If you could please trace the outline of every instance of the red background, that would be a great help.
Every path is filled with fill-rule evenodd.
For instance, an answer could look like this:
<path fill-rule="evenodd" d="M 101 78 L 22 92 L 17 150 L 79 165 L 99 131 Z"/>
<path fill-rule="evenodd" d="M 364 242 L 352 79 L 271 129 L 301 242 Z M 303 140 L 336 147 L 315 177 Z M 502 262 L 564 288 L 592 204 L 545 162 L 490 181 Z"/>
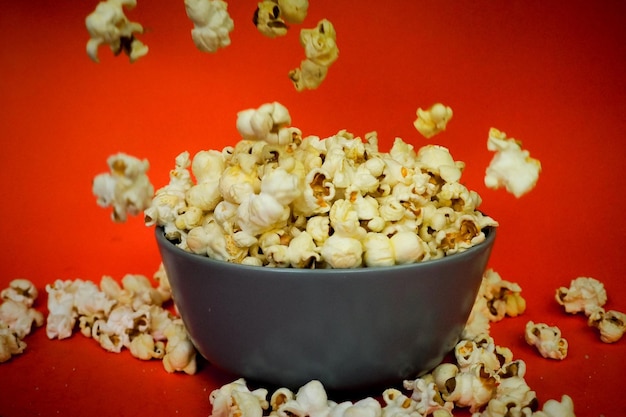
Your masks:
<path fill-rule="evenodd" d="M 591 276 L 604 282 L 609 298 L 606 308 L 626 311 L 624 249 L 624 171 L 626 119 L 626 3 L 619 1 L 389 1 L 385 2 L 312 0 L 305 24 L 294 26 L 285 38 L 265 39 L 250 22 L 257 1 L 232 1 L 228 9 L 235 23 L 231 46 L 212 55 L 199 52 L 192 43 L 183 1 L 145 0 L 126 15 L 146 28 L 140 38 L 151 51 L 132 65 L 125 56 L 113 57 L 107 46 L 100 49 L 101 64 L 91 62 L 84 51 L 88 38 L 83 19 L 96 7 L 97 1 L 51 0 L 35 2 L 3 2 L 0 18 L 0 170 L 2 179 L 0 288 L 22 276 L 35 282 L 42 293 L 36 306 L 47 314 L 45 285 L 57 279 L 86 279 L 98 282 L 103 274 L 119 279 L 128 272 L 152 276 L 160 261 L 152 233 L 137 216 L 122 225 L 110 222 L 109 211 L 98 207 L 91 192 L 92 177 L 107 170 L 106 157 L 119 151 L 150 160 L 149 176 L 157 188 L 165 184 L 178 152 L 220 148 L 237 142 L 236 111 L 278 100 L 289 108 L 294 124 L 305 133 L 326 137 L 344 128 L 360 136 L 377 129 L 384 151 L 397 135 L 417 147 L 434 142 L 448 147 L 456 159 L 467 163 L 462 181 L 483 196 L 482 208 L 502 224 L 490 264 L 505 279 L 521 284 L 528 306 L 525 315 L 492 325 L 492 336 L 528 363 L 527 381 L 542 402 L 568 393 L 574 400 L 577 416 L 617 416 L 626 412 L 622 395 L 626 339 L 612 345 L 604 344 L 582 316 L 568 316 L 554 300 L 554 291 L 579 276 Z M 112 355 L 79 334 L 65 341 L 48 340 L 42 327 L 29 336 L 25 353 L 0 366 L 0 416 L 40 415 L 209 415 L 208 393 L 235 378 L 203 363 L 198 375 L 167 374 L 159 361 L 141 362 L 127 352 Z M 483 175 L 492 155 L 486 148 L 487 132 L 493 126 L 520 140 L 544 168 L 535 190 L 519 199 L 484 187 Z M 304 54 L 298 40 L 299 28 L 313 27 L 323 16 L 335 24 L 341 55 L 319 90 L 297 93 L 286 76 L 289 70 L 298 66 Z M 523 341 L 523 329 L 528 320 L 559 326 L 569 343 L 569 355 L 564 361 L 545 360 Z M 438 101 L 453 107 L 454 116 L 446 132 L 427 141 L 412 127 L 417 107 L 427 107 Z"/>

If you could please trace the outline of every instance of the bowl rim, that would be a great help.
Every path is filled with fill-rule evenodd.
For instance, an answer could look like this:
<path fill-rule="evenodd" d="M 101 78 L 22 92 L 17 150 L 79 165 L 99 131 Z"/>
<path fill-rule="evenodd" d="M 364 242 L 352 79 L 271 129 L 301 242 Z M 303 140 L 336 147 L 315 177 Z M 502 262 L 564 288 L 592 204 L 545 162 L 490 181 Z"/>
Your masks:
<path fill-rule="evenodd" d="M 485 235 L 485 239 L 481 242 L 465 250 L 439 258 L 399 265 L 350 268 L 309 268 L 275 267 L 261 266 L 242 264 L 215 259 L 208 256 L 194 253 L 181 248 L 176 244 L 165 237 L 163 226 L 155 226 L 155 234 L 158 245 L 170 245 L 173 251 L 178 254 L 195 262 L 201 262 L 209 265 L 214 264 L 224 267 L 231 267 L 239 269 L 252 271 L 269 270 L 274 274 L 293 274 L 310 273 L 313 271 L 327 275 L 336 274 L 354 274 L 365 271 L 374 271 L 378 273 L 426 268 L 432 267 L 440 263 L 448 263 L 454 260 L 461 260 L 464 258 L 471 257 L 474 253 L 492 245 L 496 237 L 496 226 L 488 226 L 482 229 Z"/>

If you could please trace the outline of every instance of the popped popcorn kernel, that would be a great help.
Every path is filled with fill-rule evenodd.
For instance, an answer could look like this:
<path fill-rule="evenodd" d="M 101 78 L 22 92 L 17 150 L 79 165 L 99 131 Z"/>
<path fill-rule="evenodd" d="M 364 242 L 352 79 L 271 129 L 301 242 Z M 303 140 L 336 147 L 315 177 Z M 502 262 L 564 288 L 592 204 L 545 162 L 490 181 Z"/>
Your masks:
<path fill-rule="evenodd" d="M 0 295 L 0 363 L 6 362 L 16 355 L 23 353 L 27 346 L 24 340 L 33 330 L 34 328 L 43 326 L 45 320 L 43 314 L 33 307 L 38 295 L 38 290 L 32 282 L 26 279 L 20 278 L 11 281 L 8 287 L 1 290 Z"/>
<path fill-rule="evenodd" d="M 529 321 L 526 325 L 525 332 L 525 339 L 528 344 L 535 347 L 544 358 L 548 358 L 562 360 L 566 358 L 568 349 L 568 344 L 567 340 L 561 337 L 561 332 L 559 328 L 555 326 L 549 326 L 544 323 L 539 323 L 535 324 L 533 321 Z"/>
<path fill-rule="evenodd" d="M 129 56 L 131 63 L 144 56 L 148 53 L 148 47 L 136 38 L 136 34 L 143 34 L 143 28 L 141 24 L 129 21 L 123 12 L 123 6 L 132 9 L 137 5 L 137 0 L 106 0 L 99 2 L 94 11 L 86 17 L 85 21 L 86 27 L 90 37 L 86 47 L 87 53 L 91 60 L 97 63 L 99 62 L 98 49 L 101 45 L 108 45 L 113 53 L 117 55 L 122 52 Z"/>
<path fill-rule="evenodd" d="M 99 285 L 91 281 L 79 279 L 71 280 L 57 280 L 52 284 L 47 284 L 49 314 L 46 320 L 46 333 L 49 339 L 63 339 L 71 337 L 77 327 L 83 336 L 91 338 L 108 352 L 118 353 L 125 349 L 129 350 L 132 356 L 142 360 L 161 359 L 166 372 L 183 372 L 193 375 L 197 369 L 195 348 L 188 337 L 182 319 L 169 311 L 164 304 L 171 299 L 171 290 L 167 276 L 162 263 L 153 275 L 158 284 L 154 287 L 147 277 L 137 274 L 127 274 L 119 282 L 109 276 L 103 276 Z"/>
<path fill-rule="evenodd" d="M 453 112 L 451 108 L 441 103 L 435 103 L 429 108 L 425 110 L 419 107 L 416 112 L 417 118 L 414 122 L 414 125 L 418 132 L 428 139 L 440 133 L 446 129 L 447 124 L 451 119 L 453 115 Z"/>
<path fill-rule="evenodd" d="M 146 174 L 149 167 L 148 161 L 139 159 L 123 153 L 119 153 L 111 156 L 106 160 L 111 172 L 99 174 L 93 179 L 92 192 L 97 198 L 97 204 L 102 207 L 113 206 L 111 217 L 114 222 L 125 222 L 128 214 L 137 215 L 150 206 L 154 192 L 154 188 Z"/>
<path fill-rule="evenodd" d="M 234 30 L 234 23 L 227 10 L 228 4 L 222 0 L 184 0 L 187 15 L 194 24 L 194 28 L 191 31 L 192 40 L 198 49 L 203 52 L 214 53 L 220 48 L 228 47 L 231 42 L 229 34 Z"/>
<path fill-rule="evenodd" d="M 556 290 L 555 298 L 557 302 L 564 307 L 565 311 L 572 314 L 582 312 L 587 316 L 598 308 L 603 307 L 607 300 L 607 294 L 603 284 L 595 278 L 585 277 L 579 277 L 571 281 L 569 288 L 561 287 Z"/>
<path fill-rule="evenodd" d="M 301 63 L 299 68 L 294 69 L 289 72 L 289 77 L 297 91 L 302 91 L 306 89 L 316 89 L 326 77 L 330 66 L 338 59 L 339 51 L 336 41 L 336 32 L 332 23 L 326 19 L 322 19 L 318 23 L 316 27 L 311 29 L 302 29 L 300 35 L 300 42 L 304 49 L 306 58 Z"/>
<path fill-rule="evenodd" d="M 487 144 L 487 149 L 495 153 L 489 165 L 486 170 L 484 181 L 487 188 L 496 189 L 503 187 L 517 198 L 525 194 L 534 188 L 538 180 L 539 174 L 541 171 L 541 163 L 536 159 L 532 158 L 527 150 L 522 150 L 520 142 L 512 138 L 507 138 L 505 133 L 491 127 Z"/>

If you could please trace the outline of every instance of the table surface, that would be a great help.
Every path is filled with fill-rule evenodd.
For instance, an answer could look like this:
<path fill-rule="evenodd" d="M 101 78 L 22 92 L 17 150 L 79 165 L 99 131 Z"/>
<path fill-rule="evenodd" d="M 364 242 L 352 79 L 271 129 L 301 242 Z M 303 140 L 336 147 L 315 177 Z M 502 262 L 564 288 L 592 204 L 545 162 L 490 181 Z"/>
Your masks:
<path fill-rule="evenodd" d="M 257 1 L 230 2 L 229 10 L 235 23 L 231 46 L 211 55 L 199 52 L 192 43 L 183 1 L 144 0 L 126 15 L 145 26 L 140 38 L 151 50 L 134 64 L 102 47 L 100 64 L 91 63 L 84 50 L 88 37 L 83 20 L 98 2 L 61 0 L 40 2 L 4 2 L 0 16 L 0 112 L 2 193 L 1 288 L 19 276 L 33 281 L 42 292 L 35 307 L 47 314 L 45 285 L 59 279 L 99 280 L 105 274 L 119 279 L 129 272 L 151 276 L 160 262 L 152 231 L 144 226 L 140 215 L 118 225 L 109 220 L 109 210 L 98 207 L 91 192 L 92 177 L 107 170 L 106 157 L 119 151 L 150 160 L 149 176 L 157 188 L 166 184 L 177 153 L 221 148 L 237 142 L 236 111 L 278 100 L 290 110 L 293 122 L 306 135 L 329 136 L 344 128 L 360 136 L 376 129 L 384 150 L 398 136 L 417 147 L 433 142 L 448 147 L 455 158 L 467 164 L 462 181 L 483 196 L 482 209 L 501 222 L 498 237 L 489 265 L 505 279 L 521 284 L 528 308 L 522 316 L 493 324 L 491 332 L 498 344 L 508 347 L 528 364 L 526 379 L 541 401 L 571 395 L 578 416 L 617 416 L 626 413 L 620 389 L 623 380 L 626 340 L 604 345 L 583 316 L 567 315 L 554 300 L 554 291 L 579 276 L 594 277 L 605 284 L 609 299 L 605 308 L 626 311 L 623 246 L 626 234 L 623 161 L 626 156 L 626 44 L 626 2 L 553 1 L 386 1 L 312 1 L 304 24 L 293 26 L 284 38 L 265 39 L 250 22 Z M 110 354 L 79 334 L 65 340 L 48 340 L 42 327 L 26 338 L 27 351 L 0 366 L 0 413 L 1 417 L 47 415 L 210 415 L 209 392 L 235 378 L 202 361 L 197 375 L 166 374 L 160 361 L 142 362 L 127 353 Z M 518 139 L 543 166 L 537 187 L 519 200 L 503 190 L 489 190 L 483 184 L 484 171 L 493 155 L 486 149 L 487 133 L 492 126 Z M 312 27 L 324 16 L 335 24 L 340 55 L 319 90 L 296 92 L 286 75 L 299 65 L 304 54 L 298 40 L 299 28 Z M 568 357 L 562 361 L 543 359 L 523 339 L 524 325 L 530 320 L 558 326 L 569 343 Z M 415 110 L 440 101 L 454 108 L 454 116 L 445 132 L 427 141 L 414 128 Z"/>

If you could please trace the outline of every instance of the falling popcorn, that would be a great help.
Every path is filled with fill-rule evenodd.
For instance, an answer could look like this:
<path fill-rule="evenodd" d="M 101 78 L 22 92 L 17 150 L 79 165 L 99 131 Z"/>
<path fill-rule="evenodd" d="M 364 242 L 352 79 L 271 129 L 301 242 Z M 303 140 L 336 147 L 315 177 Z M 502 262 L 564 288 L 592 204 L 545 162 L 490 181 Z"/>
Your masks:
<path fill-rule="evenodd" d="M 139 34 L 143 33 L 143 28 L 141 24 L 134 22 L 130 22 L 124 14 L 123 7 L 134 8 L 137 4 L 136 0 L 107 0 L 99 3 L 91 14 L 87 16 L 85 22 L 90 38 L 86 47 L 88 56 L 95 62 L 99 62 L 98 51 L 99 45 L 108 44 L 115 56 L 122 52 L 129 56 L 131 62 L 135 62 L 137 59 L 146 55 L 149 48 L 136 38 L 134 34 Z"/>
<path fill-rule="evenodd" d="M 187 15 L 194 24 L 194 27 L 191 32 L 193 42 L 199 50 L 203 52 L 214 53 L 220 48 L 226 47 L 230 45 L 230 33 L 234 28 L 234 24 L 227 10 L 228 5 L 225 1 L 219 0 L 185 0 L 185 7 Z"/>
<path fill-rule="evenodd" d="M 505 133 L 494 128 L 490 128 L 487 146 L 488 150 L 495 152 L 494 156 L 486 170 L 486 174 L 484 180 L 485 184 L 488 188 L 497 189 L 503 186 L 509 192 L 518 198 L 533 189 L 536 185 L 541 168 L 540 162 L 536 159 L 531 158 L 528 151 L 521 148 L 521 143 L 512 138 L 507 139 Z"/>
<path fill-rule="evenodd" d="M 110 173 L 103 173 L 96 176 L 93 181 L 92 191 L 97 198 L 97 204 L 102 207 L 113 206 L 113 211 L 111 215 L 113 222 L 125 222 L 128 214 L 137 215 L 149 207 L 155 190 L 146 174 L 149 164 L 147 160 L 140 160 L 136 158 L 122 153 L 109 156 L 107 163 L 110 169 Z"/>
<path fill-rule="evenodd" d="M 446 129 L 447 124 L 453 116 L 453 112 L 451 108 L 440 103 L 436 103 L 426 110 L 418 108 L 416 113 L 417 117 L 414 123 L 415 128 L 426 138 L 430 138 L 443 131 Z"/>
<path fill-rule="evenodd" d="M 339 53 L 336 41 L 336 34 L 335 29 L 332 23 L 326 19 L 321 19 L 315 28 L 301 30 L 300 37 L 300 42 L 304 49 L 306 58 L 301 63 L 300 67 L 289 72 L 289 77 L 292 81 L 297 91 L 302 91 L 306 89 L 314 89 L 318 87 L 325 78 L 329 67 L 337 60 Z"/>

